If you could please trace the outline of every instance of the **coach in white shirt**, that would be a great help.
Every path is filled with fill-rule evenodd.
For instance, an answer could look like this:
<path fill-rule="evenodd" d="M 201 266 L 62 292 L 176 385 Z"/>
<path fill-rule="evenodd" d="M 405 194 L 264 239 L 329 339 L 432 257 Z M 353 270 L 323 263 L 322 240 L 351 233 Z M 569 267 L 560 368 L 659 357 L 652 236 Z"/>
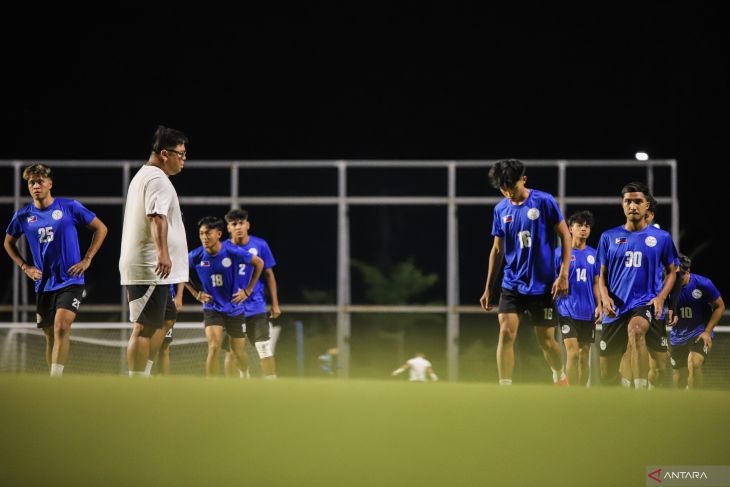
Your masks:
<path fill-rule="evenodd" d="M 154 357 L 164 338 L 165 322 L 176 319 L 176 310 L 170 295 L 169 285 L 188 281 L 187 242 L 177 194 L 168 177 L 182 172 L 186 155 L 187 138 L 181 131 L 159 126 L 153 138 L 152 152 L 146 165 L 142 166 L 133 178 L 128 189 L 124 218 L 119 266 L 122 284 L 126 287 L 130 312 L 130 319 L 135 325 L 126 351 L 130 375 L 144 375 L 148 360 Z"/>

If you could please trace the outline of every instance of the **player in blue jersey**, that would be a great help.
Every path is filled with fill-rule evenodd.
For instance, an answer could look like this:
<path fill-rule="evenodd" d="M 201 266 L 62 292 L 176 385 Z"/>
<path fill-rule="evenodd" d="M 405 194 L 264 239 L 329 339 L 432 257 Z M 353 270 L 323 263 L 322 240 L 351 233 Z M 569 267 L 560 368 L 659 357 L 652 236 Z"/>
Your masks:
<path fill-rule="evenodd" d="M 673 381 L 676 387 L 700 388 L 704 385 L 702 367 L 712 347 L 713 330 L 721 318 L 725 310 L 724 302 L 719 292 L 710 279 L 690 272 L 691 260 L 683 254 L 680 258 L 680 270 L 681 288 L 676 291 L 676 312 L 672 311 L 673 317 L 669 318 L 672 325 L 670 336 L 671 350 L 671 362 L 674 370 Z"/>
<path fill-rule="evenodd" d="M 572 251 L 569 274 L 569 294 L 556 300 L 558 320 L 566 350 L 566 371 L 570 385 L 586 385 L 589 378 L 589 353 L 591 345 L 595 339 L 595 324 L 600 323 L 602 312 L 598 283 L 599 267 L 596 258 L 596 250 L 586 244 L 594 224 L 593 215 L 588 211 L 581 211 L 569 216 L 568 223 L 572 238 Z M 561 249 L 555 249 L 555 267 L 559 270 L 562 260 Z"/>
<path fill-rule="evenodd" d="M 250 341 L 254 346 L 260 359 L 261 371 L 265 378 L 274 379 L 276 375 L 272 334 L 274 328 L 269 320 L 276 320 L 281 314 L 278 298 L 277 284 L 273 269 L 276 263 L 268 244 L 264 239 L 249 234 L 250 226 L 248 211 L 240 209 L 230 210 L 226 215 L 227 227 L 231 238 L 223 244 L 242 249 L 260 257 L 264 263 L 263 277 L 266 283 L 271 301 L 271 312 L 267 315 L 263 281 L 257 284 L 251 297 L 243 303 L 244 312 L 246 317 L 246 333 Z M 239 286 L 248 285 L 251 276 L 250 269 L 244 267 L 243 273 L 237 276 Z M 231 357 L 227 354 L 226 362 L 230 371 Z M 247 373 L 244 369 L 240 369 L 242 377 Z"/>
<path fill-rule="evenodd" d="M 70 342 L 70 329 L 85 295 L 84 286 L 84 275 L 107 235 L 107 228 L 99 218 L 77 201 L 63 198 L 54 198 L 51 194 L 53 183 L 51 169 L 43 164 L 33 164 L 24 170 L 23 179 L 27 181 L 29 191 L 33 201 L 16 212 L 7 228 L 3 247 L 11 258 L 35 284 L 36 300 L 36 319 L 38 327 L 42 329 L 46 338 L 45 356 L 52 376 L 61 376 L 68 357 Z M 76 227 L 81 225 L 94 232 L 92 240 L 85 256 L 81 258 Z M 24 234 L 32 255 L 33 265 L 28 264 L 17 249 L 16 242 Z"/>
<path fill-rule="evenodd" d="M 201 246 L 189 253 L 189 261 L 191 280 L 187 285 L 188 290 L 203 304 L 205 331 L 208 342 L 208 354 L 206 362 L 206 375 L 215 376 L 218 370 L 219 354 L 222 344 L 224 327 L 230 339 L 232 350 L 237 359 L 243 360 L 243 352 L 245 345 L 245 328 L 243 310 L 239 304 L 244 302 L 253 295 L 255 286 L 263 269 L 263 260 L 248 252 L 229 246 L 224 246 L 221 241 L 224 224 L 220 218 L 208 216 L 201 219 L 198 223 Z M 250 281 L 246 286 L 238 286 L 235 277 L 248 263 L 253 269 Z"/>
<path fill-rule="evenodd" d="M 646 389 L 648 385 L 648 354 L 645 337 L 652 318 L 660 318 L 666 299 L 675 281 L 675 265 L 676 251 L 671 236 L 665 231 L 648 225 L 646 216 L 649 206 L 650 191 L 643 183 L 631 182 L 622 189 L 622 207 L 627 220 L 624 225 L 605 231 L 601 236 L 598 251 L 598 260 L 601 266 L 599 283 L 604 314 L 600 349 L 601 376 L 604 383 L 613 383 L 617 380 L 618 360 L 625 351 L 629 352 L 631 368 L 635 389 Z M 660 288 L 656 281 L 657 274 L 663 268 L 667 273 Z"/>
<path fill-rule="evenodd" d="M 499 190 L 506 198 L 495 206 L 492 233 L 494 239 L 489 258 L 488 276 L 480 303 L 485 312 L 492 308 L 492 287 L 501 267 L 502 261 L 506 261 L 499 305 L 499 319 L 500 329 L 497 358 L 500 385 L 511 385 L 514 365 L 514 343 L 520 322 L 524 320 L 533 325 L 537 339 L 553 372 L 553 381 L 557 384 L 567 385 L 560 346 L 555 338 L 555 325 L 557 320 L 553 316 L 552 302 L 557 296 L 568 294 L 568 278 L 571 253 L 571 236 L 557 204 L 550 194 L 525 187 L 526 177 L 524 164 L 517 160 L 510 159 L 497 162 L 489 171 L 491 185 Z M 560 271 L 555 279 L 554 244 L 556 234 L 562 241 Z"/>

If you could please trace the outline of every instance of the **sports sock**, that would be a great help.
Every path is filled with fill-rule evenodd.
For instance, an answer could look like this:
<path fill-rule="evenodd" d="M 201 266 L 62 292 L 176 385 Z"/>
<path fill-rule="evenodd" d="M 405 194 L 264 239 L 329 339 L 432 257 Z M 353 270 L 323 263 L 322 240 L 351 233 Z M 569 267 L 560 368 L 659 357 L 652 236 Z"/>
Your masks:
<path fill-rule="evenodd" d="M 631 388 L 632 383 L 631 382 L 630 380 L 623 377 L 621 377 L 621 386 L 624 388 Z"/>
<path fill-rule="evenodd" d="M 150 360 L 148 360 L 146 364 L 145 370 L 144 373 L 145 375 L 150 376 L 151 375 L 151 371 L 153 367 L 154 363 L 154 361 Z"/>
<path fill-rule="evenodd" d="M 499 385 L 502 386 L 511 386 L 512 384 L 512 379 L 500 379 L 499 381 Z"/>
<path fill-rule="evenodd" d="M 634 378 L 634 383 L 635 389 L 640 389 L 647 390 L 648 380 L 646 379 Z"/>
<path fill-rule="evenodd" d="M 63 375 L 64 365 L 53 363 L 51 364 L 50 376 L 61 376 Z"/>
<path fill-rule="evenodd" d="M 559 370 L 553 369 L 551 368 L 553 376 L 553 382 L 556 383 L 560 380 L 563 380 L 566 376 L 564 369 L 564 367 L 563 367 Z"/>

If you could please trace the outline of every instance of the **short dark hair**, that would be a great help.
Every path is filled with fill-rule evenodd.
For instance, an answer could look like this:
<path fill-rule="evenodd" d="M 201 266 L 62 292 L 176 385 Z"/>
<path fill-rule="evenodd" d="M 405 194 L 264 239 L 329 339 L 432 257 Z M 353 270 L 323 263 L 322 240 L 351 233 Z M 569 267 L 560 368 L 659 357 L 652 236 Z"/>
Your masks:
<path fill-rule="evenodd" d="M 228 223 L 239 220 L 248 220 L 248 216 L 249 216 L 247 211 L 243 209 L 232 209 L 225 215 L 225 219 Z"/>
<path fill-rule="evenodd" d="M 679 267 L 681 271 L 685 272 L 690 269 L 692 260 L 686 255 L 680 253 L 679 256 Z"/>
<path fill-rule="evenodd" d="M 647 199 L 649 204 L 648 212 L 649 211 L 655 215 L 656 218 L 657 208 L 658 204 L 656 199 L 651 195 L 647 195 Z"/>
<path fill-rule="evenodd" d="M 623 196 L 627 193 L 638 192 L 642 192 L 648 201 L 652 196 L 650 191 L 646 184 L 639 182 L 634 181 L 627 184 L 622 188 L 621 193 Z"/>
<path fill-rule="evenodd" d="M 595 226 L 594 225 L 594 217 L 590 211 L 580 211 L 574 213 L 569 217 L 568 222 L 569 227 L 576 223 L 579 224 L 585 224 L 591 227 Z"/>
<path fill-rule="evenodd" d="M 35 163 L 25 168 L 22 175 L 23 179 L 27 181 L 30 180 L 31 177 L 36 176 L 46 177 L 52 180 L 52 172 L 49 166 L 39 163 Z"/>
<path fill-rule="evenodd" d="M 210 229 L 216 229 L 223 232 L 225 227 L 224 222 L 219 217 L 211 216 L 205 216 L 198 221 L 198 228 L 203 227 L 201 226 L 206 226 Z"/>
<path fill-rule="evenodd" d="M 514 186 L 520 178 L 522 178 L 525 174 L 525 167 L 523 163 L 516 159 L 505 159 L 496 162 L 489 170 L 489 180 L 491 185 L 496 189 Z"/>
<path fill-rule="evenodd" d="M 157 128 L 152 140 L 152 151 L 159 154 L 162 149 L 173 149 L 178 145 L 188 143 L 188 139 L 185 134 L 180 131 L 160 125 Z"/>

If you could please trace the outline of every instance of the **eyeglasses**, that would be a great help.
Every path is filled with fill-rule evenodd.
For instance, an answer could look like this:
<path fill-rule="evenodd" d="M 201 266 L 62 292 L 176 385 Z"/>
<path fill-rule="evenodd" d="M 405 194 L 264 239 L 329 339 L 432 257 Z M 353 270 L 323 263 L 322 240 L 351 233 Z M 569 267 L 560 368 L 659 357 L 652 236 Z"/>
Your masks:
<path fill-rule="evenodd" d="M 182 159 L 186 158 L 187 151 L 177 151 L 173 149 L 163 149 L 169 152 L 175 153 L 178 157 Z"/>

